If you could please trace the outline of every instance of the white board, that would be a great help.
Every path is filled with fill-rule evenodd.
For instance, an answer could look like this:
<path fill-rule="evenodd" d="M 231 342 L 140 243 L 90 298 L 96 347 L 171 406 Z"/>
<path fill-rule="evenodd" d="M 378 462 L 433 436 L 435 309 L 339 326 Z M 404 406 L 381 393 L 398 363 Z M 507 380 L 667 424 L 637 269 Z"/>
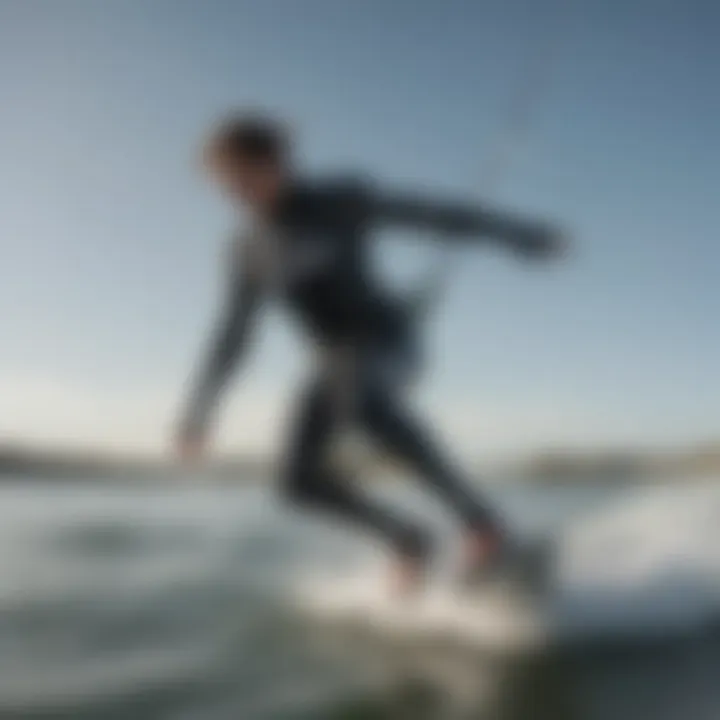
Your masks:
<path fill-rule="evenodd" d="M 392 597 L 387 588 L 387 579 L 381 568 L 369 568 L 348 576 L 318 576 L 306 579 L 295 589 L 294 600 L 300 610 L 319 622 L 345 624 L 379 633 L 388 638 L 410 636 L 440 637 L 444 639 L 501 650 L 512 651 L 540 645 L 544 641 L 549 623 L 548 608 L 538 600 L 530 601 L 507 589 L 489 585 L 483 590 L 466 592 L 441 579 L 416 596 L 407 599 Z"/>

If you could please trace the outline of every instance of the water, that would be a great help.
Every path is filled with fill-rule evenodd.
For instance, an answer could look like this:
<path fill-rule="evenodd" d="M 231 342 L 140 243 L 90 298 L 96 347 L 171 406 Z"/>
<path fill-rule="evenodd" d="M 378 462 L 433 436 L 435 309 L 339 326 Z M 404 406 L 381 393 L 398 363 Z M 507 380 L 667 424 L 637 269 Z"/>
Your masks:
<path fill-rule="evenodd" d="M 536 490 L 518 488 L 498 491 L 498 498 L 519 528 L 551 526 L 560 532 L 560 579 L 549 620 L 552 640 L 543 651 L 525 655 L 490 652 L 481 644 L 417 632 L 401 638 L 312 622 L 294 604 L 296 584 L 317 572 L 347 571 L 375 561 L 377 549 L 337 529 L 287 515 L 261 486 L 161 485 L 30 485 L 17 482 L 0 487 L 0 717 L 123 720 L 401 719 L 506 718 L 589 720 L 716 720 L 720 715 L 720 633 L 720 485 L 711 483 L 613 490 Z M 395 487 L 386 494 L 430 518 L 442 533 L 448 525 L 428 501 Z"/>

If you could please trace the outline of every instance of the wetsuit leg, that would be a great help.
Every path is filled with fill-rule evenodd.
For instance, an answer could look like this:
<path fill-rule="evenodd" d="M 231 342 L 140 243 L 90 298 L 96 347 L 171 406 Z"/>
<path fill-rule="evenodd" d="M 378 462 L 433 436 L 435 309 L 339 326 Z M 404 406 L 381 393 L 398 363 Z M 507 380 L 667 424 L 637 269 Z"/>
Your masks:
<path fill-rule="evenodd" d="M 427 544 L 425 535 L 417 526 L 400 518 L 360 495 L 350 480 L 342 476 L 339 469 L 333 467 L 328 456 L 340 419 L 328 384 L 323 378 L 310 385 L 301 399 L 299 413 L 294 422 L 285 472 L 285 488 L 287 498 L 292 502 L 330 513 L 355 523 L 376 533 L 402 551 L 410 554 L 424 553 Z"/>
<path fill-rule="evenodd" d="M 383 449 L 404 462 L 423 479 L 446 501 L 465 523 L 472 527 L 499 527 L 499 521 L 487 502 L 483 501 L 467 479 L 451 463 L 430 430 L 419 421 L 408 407 L 397 379 L 397 374 L 384 372 L 386 367 L 396 365 L 397 352 L 390 345 L 383 347 L 371 348 L 365 358 L 362 368 L 362 398 L 359 406 L 362 423 L 366 431 Z"/>

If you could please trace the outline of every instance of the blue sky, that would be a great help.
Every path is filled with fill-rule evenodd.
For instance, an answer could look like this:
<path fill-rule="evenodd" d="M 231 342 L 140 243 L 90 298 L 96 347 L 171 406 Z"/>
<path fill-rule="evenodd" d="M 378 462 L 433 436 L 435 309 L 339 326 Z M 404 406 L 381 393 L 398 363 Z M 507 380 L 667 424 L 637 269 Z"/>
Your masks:
<path fill-rule="evenodd" d="M 533 107 L 531 127 L 493 201 L 562 220 L 575 235 L 575 252 L 569 262 L 549 270 L 531 269 L 498 252 L 465 252 L 453 287 L 428 333 L 432 369 L 422 399 L 459 448 L 472 455 L 554 444 L 682 441 L 720 436 L 720 356 L 717 199 L 720 188 L 720 46 L 720 7 L 710 0 L 608 2 L 601 0 L 242 0 L 0 0 L 0 334 L 0 437 L 159 449 L 214 313 L 220 275 L 220 251 L 233 220 L 197 172 L 194 153 L 207 125 L 231 107 L 260 106 L 286 115 L 297 127 L 305 161 L 314 168 L 368 170 L 394 184 L 421 185 L 471 198 L 480 195 L 484 168 L 499 138 L 509 99 L 523 80 L 532 50 L 547 38 L 556 48 L 547 86 Z M 275 314 L 262 335 L 255 361 L 228 408 L 220 443 L 240 449 L 275 448 L 284 409 L 303 372 L 303 346 Z M 404 237 L 381 237 L 380 268 L 400 276 L 435 261 L 429 243 Z"/>

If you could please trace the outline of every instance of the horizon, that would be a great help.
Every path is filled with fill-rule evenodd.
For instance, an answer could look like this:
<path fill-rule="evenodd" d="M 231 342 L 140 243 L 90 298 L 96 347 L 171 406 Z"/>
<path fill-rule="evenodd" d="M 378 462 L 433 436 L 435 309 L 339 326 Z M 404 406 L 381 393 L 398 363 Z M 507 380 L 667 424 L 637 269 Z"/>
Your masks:
<path fill-rule="evenodd" d="M 582 460 L 591 460 L 605 457 L 609 458 L 630 455 L 639 457 L 656 456 L 663 454 L 670 456 L 712 452 L 720 451 L 720 437 L 710 438 L 698 438 L 691 442 L 672 444 L 600 444 L 593 446 L 556 446 L 550 445 L 525 448 L 518 452 L 503 452 L 467 459 L 482 463 L 508 465 L 559 458 L 577 457 Z M 43 442 L 3 438 L 0 442 L 0 459 L 17 453 L 28 458 L 48 456 L 75 460 L 80 459 L 121 462 L 177 463 L 169 448 L 163 449 L 135 450 L 131 448 L 102 445 Z M 256 462 L 271 463 L 277 461 L 277 453 L 272 451 L 244 450 L 226 448 L 212 453 L 201 462 L 201 466 L 227 462 Z"/>

